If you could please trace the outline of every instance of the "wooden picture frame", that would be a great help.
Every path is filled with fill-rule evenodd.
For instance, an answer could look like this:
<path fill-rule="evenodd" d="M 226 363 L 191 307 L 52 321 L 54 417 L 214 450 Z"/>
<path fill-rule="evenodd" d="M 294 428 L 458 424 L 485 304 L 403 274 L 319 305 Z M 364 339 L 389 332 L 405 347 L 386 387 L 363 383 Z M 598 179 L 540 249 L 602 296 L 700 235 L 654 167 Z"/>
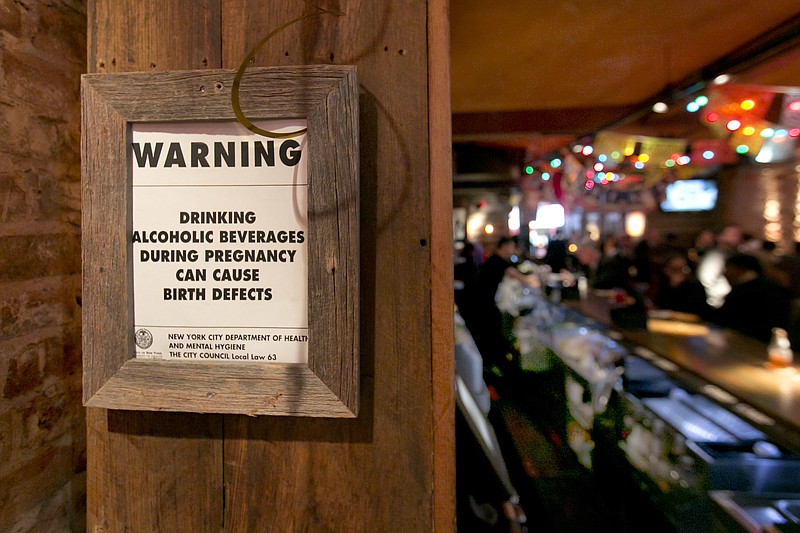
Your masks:
<path fill-rule="evenodd" d="M 134 357 L 132 270 L 131 131 L 132 123 L 236 121 L 231 102 L 231 92 L 236 72 L 231 70 L 207 70 L 148 73 L 88 74 L 82 80 L 83 400 L 85 406 L 111 409 L 353 418 L 357 416 L 359 401 L 359 206 L 358 85 L 354 66 L 319 65 L 247 69 L 239 90 L 239 102 L 248 119 L 306 119 L 308 128 L 308 346 L 308 363 L 219 362 L 145 359 Z"/>

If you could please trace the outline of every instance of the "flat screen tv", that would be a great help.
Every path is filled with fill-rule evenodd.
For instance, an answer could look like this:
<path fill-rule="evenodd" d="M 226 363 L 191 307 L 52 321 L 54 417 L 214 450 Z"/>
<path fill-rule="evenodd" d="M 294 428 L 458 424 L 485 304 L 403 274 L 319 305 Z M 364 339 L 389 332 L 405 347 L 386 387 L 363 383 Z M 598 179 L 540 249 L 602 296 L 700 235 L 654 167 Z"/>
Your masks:
<path fill-rule="evenodd" d="M 661 210 L 665 212 L 699 212 L 712 210 L 716 207 L 718 195 L 718 190 L 716 181 L 709 179 L 689 179 L 676 181 L 667 185 L 665 192 L 665 198 L 660 205 Z"/>

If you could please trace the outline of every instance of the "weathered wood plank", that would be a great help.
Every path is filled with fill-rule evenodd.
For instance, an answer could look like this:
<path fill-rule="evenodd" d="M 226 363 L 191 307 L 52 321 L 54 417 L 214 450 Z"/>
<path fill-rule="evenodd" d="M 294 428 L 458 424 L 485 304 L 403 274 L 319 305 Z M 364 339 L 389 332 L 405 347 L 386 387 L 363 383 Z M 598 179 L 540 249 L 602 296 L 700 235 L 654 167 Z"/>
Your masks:
<path fill-rule="evenodd" d="M 307 365 L 289 364 L 238 363 L 212 363 L 131 359 L 127 361 L 89 401 L 88 406 L 103 406 L 108 408 L 209 413 L 233 413 L 255 415 L 319 416 L 354 417 L 353 413 L 329 387 Z"/>
<path fill-rule="evenodd" d="M 431 187 L 429 175 L 427 5 L 423 2 L 377 2 L 350 0 L 334 4 L 344 15 L 309 18 L 273 37 L 256 56 L 254 65 L 271 66 L 321 63 L 356 64 L 361 86 L 361 215 L 361 410 L 356 420 L 225 417 L 226 527 L 233 531 L 261 530 L 268 531 L 432 531 L 436 485 L 434 475 L 431 298 Z M 269 31 L 313 9 L 302 3 L 224 0 L 223 65 L 235 69 L 249 50 Z M 264 480 L 274 480 L 265 491 Z"/>
<path fill-rule="evenodd" d="M 455 415 L 454 354 L 452 236 L 452 156 L 450 92 L 450 63 L 448 1 L 444 0 L 428 1 L 429 23 L 428 27 L 430 144 L 431 223 L 432 227 L 431 247 L 432 281 L 431 289 L 432 321 L 432 378 L 434 425 L 433 443 L 434 447 L 433 472 L 435 482 L 433 528 L 437 532 L 455 531 L 456 504 L 455 499 Z"/>
<path fill-rule="evenodd" d="M 152 73 L 142 72 L 119 73 L 113 77 L 90 74 L 84 76 L 85 83 L 101 93 L 116 113 L 136 122 L 153 122 L 177 120 L 236 120 L 230 97 L 235 75 L 235 70 L 208 69 L 191 71 L 183 70 L 160 73 L 155 87 Z M 250 118 L 305 118 L 325 102 L 325 98 L 341 83 L 347 84 L 348 68 L 328 65 L 262 69 L 245 77 L 240 86 L 239 95 L 243 112 Z M 251 114 L 253 108 L 257 109 L 256 115 Z"/>
<path fill-rule="evenodd" d="M 187 520 L 173 531 L 416 531 L 447 530 L 452 521 L 451 503 L 452 471 L 447 459 L 452 396 L 447 396 L 452 378 L 447 362 L 435 361 L 448 344 L 447 319 L 441 309 L 431 309 L 451 287 L 431 287 L 449 276 L 442 270 L 435 274 L 430 263 L 444 251 L 432 252 L 446 236 L 440 220 L 435 230 L 432 217 L 449 218 L 449 205 L 443 198 L 442 184 L 431 184 L 430 135 L 444 135 L 441 124 L 429 124 L 429 63 L 427 47 L 429 11 L 426 2 L 377 2 L 350 0 L 335 3 L 345 16 L 308 19 L 276 36 L 256 58 L 254 65 L 266 66 L 327 63 L 357 64 L 360 84 L 360 212 L 349 214 L 360 221 L 360 295 L 361 409 L 356 419 L 224 416 L 91 410 L 90 435 L 90 521 L 97 529 L 141 531 L 167 530 L 153 525 L 155 520 L 172 527 L 178 516 Z M 307 3 L 292 1 L 221 0 L 222 63 L 213 66 L 236 69 L 248 50 L 269 31 L 311 9 Z M 112 10 L 102 41 L 96 39 L 90 65 L 121 50 L 131 54 L 136 71 L 149 69 L 149 60 L 170 41 L 169 31 L 156 35 L 136 21 L 143 8 L 131 0 L 96 2 L 93 10 L 96 29 L 99 12 Z M 136 502 L 125 483 L 134 483 L 135 490 L 159 494 L 159 482 L 187 490 L 186 499 L 144 497 Z M 155 62 L 157 68 L 195 68 L 180 49 Z M 220 458 L 223 431 L 213 421 L 224 419 L 224 522 L 220 484 L 223 475 L 212 462 Z M 184 30 L 172 10 L 186 2 L 171 2 L 165 27 Z M 205 438 L 186 427 L 197 421 L 209 429 Z M 134 481 L 135 471 L 146 469 L 154 472 Z M 196 29 L 198 42 L 214 34 Z M 437 466 L 433 457 L 440 450 L 446 452 Z M 183 461 L 179 472 L 169 461 Z M 162 13 L 149 1 L 141 5 Z M 150 440 L 146 432 L 155 432 L 159 438 Z M 169 450 L 157 439 L 168 438 Z M 438 160 L 438 172 L 448 172 Z M 434 403 L 435 394 L 446 394 Z"/>
<path fill-rule="evenodd" d="M 221 13 L 219 0 L 152 0 L 130 1 L 90 0 L 87 7 L 88 25 L 88 72 L 164 71 L 169 70 L 219 68 L 221 64 L 220 23 Z"/>
<path fill-rule="evenodd" d="M 95 90 L 84 86 L 82 93 L 83 113 L 82 154 L 102 154 L 102 157 L 82 158 L 82 176 L 95 175 L 93 182 L 82 180 L 82 228 L 83 298 L 84 308 L 93 312 L 83 312 L 84 402 L 109 379 L 132 351 L 131 334 L 131 304 L 128 289 L 130 283 L 124 274 L 127 270 L 127 248 L 129 195 L 125 190 L 125 126 L 121 116 L 113 110 Z M 107 220 L 117 220 L 117 224 L 108 225 Z M 86 113 L 86 108 L 91 108 L 94 113 Z M 109 160 L 117 168 L 109 168 Z M 116 194 L 122 188 L 123 194 Z"/>
<path fill-rule="evenodd" d="M 87 529 L 91 531 L 218 531 L 222 526 L 223 515 L 222 442 L 222 416 L 118 411 L 90 408 L 87 412 Z M 155 0 L 91 0 L 87 6 L 89 71 L 96 72 L 220 67 L 219 4 L 217 0 L 175 0 L 166 4 Z M 125 265 L 121 257 L 112 257 L 100 264 L 84 264 L 91 280 L 83 285 L 84 297 L 96 298 L 98 293 L 115 288 L 97 286 L 90 274 L 112 265 Z M 103 335 L 87 339 L 89 343 L 104 342 L 112 344 L 116 354 L 121 342 L 124 347 L 129 336 L 123 331 L 106 331 Z M 127 229 L 123 223 L 105 230 L 124 240 Z M 119 198 L 109 208 L 124 213 L 124 198 Z M 83 200 L 91 202 L 96 191 L 83 190 Z M 120 308 L 120 302 L 108 302 L 111 308 Z"/>
<path fill-rule="evenodd" d="M 221 443 L 222 417 L 208 415 L 117 411 L 100 409 L 88 409 L 87 415 L 89 423 L 87 469 L 88 475 L 87 530 L 95 532 L 104 532 L 219 531 L 222 525 L 222 448 Z"/>

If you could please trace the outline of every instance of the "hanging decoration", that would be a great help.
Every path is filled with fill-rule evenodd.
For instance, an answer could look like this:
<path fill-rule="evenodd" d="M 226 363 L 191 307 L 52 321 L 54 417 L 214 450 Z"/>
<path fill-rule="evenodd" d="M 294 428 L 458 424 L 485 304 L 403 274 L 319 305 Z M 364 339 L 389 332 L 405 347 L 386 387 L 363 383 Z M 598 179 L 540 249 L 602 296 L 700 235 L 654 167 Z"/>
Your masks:
<path fill-rule="evenodd" d="M 790 137 L 800 137 L 800 90 L 792 90 L 783 95 L 780 117 L 779 121 L 782 126 L 788 129 Z"/>
<path fill-rule="evenodd" d="M 795 88 L 769 87 L 732 84 L 712 87 L 708 93 L 708 103 L 701 114 L 708 128 L 721 139 L 725 140 L 736 155 L 746 156 L 759 163 L 771 163 L 783 161 L 791 157 L 795 151 L 797 139 L 800 135 L 800 89 Z"/>
<path fill-rule="evenodd" d="M 528 198 L 549 198 L 561 203 L 568 211 L 576 207 L 595 208 L 603 205 L 626 209 L 655 210 L 659 204 L 667 184 L 701 174 L 708 174 L 723 166 L 736 164 L 743 156 L 759 164 L 784 161 L 794 156 L 800 136 L 800 88 L 785 88 L 727 84 L 711 86 L 706 93 L 697 95 L 685 105 L 685 112 L 696 115 L 698 120 L 708 128 L 709 137 L 698 139 L 664 138 L 635 135 L 605 130 L 539 160 L 525 162 L 525 177 L 520 183 Z"/>
<path fill-rule="evenodd" d="M 761 88 L 731 84 L 712 86 L 708 93 L 708 103 L 701 114 L 710 129 L 722 138 L 726 138 L 730 132 L 765 120 L 777 93 Z"/>

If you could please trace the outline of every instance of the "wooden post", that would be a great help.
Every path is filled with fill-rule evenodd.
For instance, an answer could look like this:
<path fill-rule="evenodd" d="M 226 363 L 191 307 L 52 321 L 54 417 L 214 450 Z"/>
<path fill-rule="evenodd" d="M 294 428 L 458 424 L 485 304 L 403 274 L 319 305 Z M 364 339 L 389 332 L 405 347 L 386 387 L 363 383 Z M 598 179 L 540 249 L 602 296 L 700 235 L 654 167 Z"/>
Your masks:
<path fill-rule="evenodd" d="M 451 531 L 454 527 L 454 489 L 451 220 L 448 41 L 446 0 L 419 2 L 347 0 L 319 3 L 345 13 L 308 18 L 274 36 L 257 55 L 253 65 L 356 64 L 360 83 L 361 247 L 359 257 L 361 273 L 361 403 L 358 418 L 346 420 L 89 410 L 88 520 L 90 531 Z M 249 50 L 271 30 L 315 9 L 297 0 L 95 0 L 89 4 L 89 71 L 100 72 L 217 68 L 237 68 Z"/>

